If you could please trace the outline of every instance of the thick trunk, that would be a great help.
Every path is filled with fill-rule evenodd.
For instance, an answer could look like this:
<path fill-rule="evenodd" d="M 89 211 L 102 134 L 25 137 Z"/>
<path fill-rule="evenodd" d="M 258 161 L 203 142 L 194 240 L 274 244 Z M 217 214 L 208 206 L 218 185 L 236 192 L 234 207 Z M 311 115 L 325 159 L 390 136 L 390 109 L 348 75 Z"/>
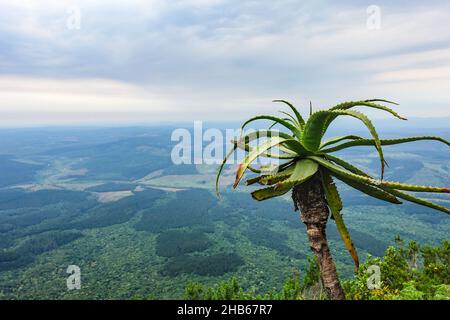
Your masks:
<path fill-rule="evenodd" d="M 329 210 L 325 199 L 324 192 L 319 174 L 317 174 L 306 182 L 301 185 L 294 187 L 292 195 L 296 210 L 300 210 L 301 214 L 301 220 L 306 226 L 311 249 L 317 258 L 320 270 L 322 283 L 330 299 L 337 300 L 345 299 L 344 293 L 341 286 L 337 275 L 336 268 L 329 249 L 326 237 L 326 225 L 329 215 Z"/>

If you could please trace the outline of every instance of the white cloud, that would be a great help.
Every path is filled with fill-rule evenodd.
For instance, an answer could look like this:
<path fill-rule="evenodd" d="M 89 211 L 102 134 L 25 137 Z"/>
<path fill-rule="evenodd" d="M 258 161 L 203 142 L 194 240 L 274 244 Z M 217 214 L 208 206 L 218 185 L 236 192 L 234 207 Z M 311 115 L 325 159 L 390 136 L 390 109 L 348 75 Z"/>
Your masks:
<path fill-rule="evenodd" d="M 435 115 L 450 115 L 449 71 L 450 63 L 450 5 L 443 2 L 425 6 L 412 3 L 402 8 L 382 1 L 381 30 L 371 31 L 366 28 L 366 6 L 351 0 L 339 5 L 328 1 L 208 1 L 202 0 L 154 1 L 132 0 L 124 4 L 119 1 L 31 1 L 9 2 L 0 0 L 0 100 L 0 113 L 45 111 L 50 112 L 150 112 L 155 118 L 183 120 L 203 118 L 240 119 L 259 110 L 270 111 L 274 108 L 269 102 L 274 98 L 284 97 L 306 105 L 311 98 L 317 106 L 324 106 L 348 99 L 379 96 L 397 100 L 408 107 L 408 116 L 425 116 L 422 106 L 425 102 Z M 78 5 L 81 11 L 81 30 L 66 30 L 66 8 Z"/>

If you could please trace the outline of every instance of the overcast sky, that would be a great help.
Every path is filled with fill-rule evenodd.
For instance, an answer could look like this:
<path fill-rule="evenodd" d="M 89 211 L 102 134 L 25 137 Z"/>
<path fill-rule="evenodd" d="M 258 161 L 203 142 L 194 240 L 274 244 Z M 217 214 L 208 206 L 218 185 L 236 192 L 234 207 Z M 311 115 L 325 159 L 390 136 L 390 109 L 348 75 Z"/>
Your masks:
<path fill-rule="evenodd" d="M 122 1 L 66 0 L 12 1 L 0 0 L 0 125 L 19 125 L 49 123 L 89 123 L 105 121 L 218 120 L 240 120 L 256 112 L 276 112 L 280 107 L 269 102 L 276 98 L 290 99 L 305 110 L 310 99 L 318 109 L 346 100 L 377 97 L 392 99 L 400 103 L 399 112 L 410 117 L 437 117 L 450 116 L 450 1 L 390 1 L 312 1 L 178 0 L 132 0 Z"/>

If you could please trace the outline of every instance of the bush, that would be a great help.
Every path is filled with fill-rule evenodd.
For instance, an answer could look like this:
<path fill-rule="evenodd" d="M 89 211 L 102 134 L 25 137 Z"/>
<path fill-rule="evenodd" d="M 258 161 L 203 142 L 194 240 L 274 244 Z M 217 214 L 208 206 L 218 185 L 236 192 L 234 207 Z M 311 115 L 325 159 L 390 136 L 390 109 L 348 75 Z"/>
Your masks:
<path fill-rule="evenodd" d="M 362 299 L 379 300 L 392 299 L 411 300 L 434 299 L 450 299 L 450 291 L 448 287 L 450 280 L 450 242 L 445 240 L 440 246 L 433 247 L 427 246 L 420 247 L 416 242 L 412 241 L 407 245 L 398 237 L 396 247 L 392 246 L 388 248 L 383 258 L 370 258 L 361 267 L 354 279 L 344 281 L 343 284 L 348 299 L 354 299 L 358 300 Z M 366 283 L 369 275 L 366 271 L 370 265 L 376 265 L 380 267 L 381 275 L 381 288 L 374 290 L 369 290 Z"/>

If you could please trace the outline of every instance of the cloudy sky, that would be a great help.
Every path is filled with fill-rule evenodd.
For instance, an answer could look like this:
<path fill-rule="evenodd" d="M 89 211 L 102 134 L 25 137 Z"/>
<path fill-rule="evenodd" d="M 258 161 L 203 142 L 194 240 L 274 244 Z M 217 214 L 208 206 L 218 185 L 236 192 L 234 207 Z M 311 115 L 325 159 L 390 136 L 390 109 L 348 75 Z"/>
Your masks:
<path fill-rule="evenodd" d="M 379 1 L 284 0 L 276 1 L 214 0 L 136 0 L 118 1 L 78 0 L 66 1 L 0 0 L 0 125 L 56 124 L 75 123 L 186 120 L 239 120 L 258 111 L 269 112 L 279 110 L 270 101 L 276 98 L 290 99 L 302 108 L 311 100 L 318 109 L 344 100 L 377 97 L 384 97 L 401 102 L 401 112 L 410 117 L 437 117 L 450 116 L 450 1 Z"/>

